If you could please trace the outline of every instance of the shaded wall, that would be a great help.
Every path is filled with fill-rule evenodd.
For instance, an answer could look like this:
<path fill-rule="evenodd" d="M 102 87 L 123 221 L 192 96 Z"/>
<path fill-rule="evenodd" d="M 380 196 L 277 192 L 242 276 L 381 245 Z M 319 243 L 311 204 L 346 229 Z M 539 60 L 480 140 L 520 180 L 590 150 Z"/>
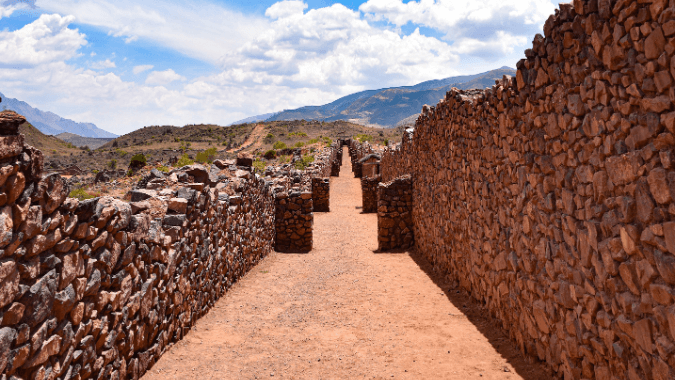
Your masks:
<path fill-rule="evenodd" d="M 506 78 L 486 91 L 451 91 L 437 106 L 423 109 L 411 139 L 406 137 L 400 149 L 386 152 L 381 163 L 384 182 L 408 172 L 413 178 L 413 218 L 416 248 L 439 269 L 484 303 L 523 350 L 547 362 L 553 369 L 571 379 L 674 379 L 675 315 L 675 173 L 673 165 L 675 115 L 673 111 L 675 64 L 675 10 L 673 1 L 577 1 L 564 5 L 545 23 L 545 38 L 537 34 L 525 60 L 518 62 L 517 78 Z"/>

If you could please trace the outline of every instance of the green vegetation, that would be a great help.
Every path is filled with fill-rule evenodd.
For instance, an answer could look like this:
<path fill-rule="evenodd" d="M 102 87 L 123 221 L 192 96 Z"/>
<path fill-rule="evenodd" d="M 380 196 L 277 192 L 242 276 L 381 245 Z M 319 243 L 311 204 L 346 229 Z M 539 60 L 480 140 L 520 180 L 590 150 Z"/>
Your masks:
<path fill-rule="evenodd" d="M 272 159 L 276 158 L 276 151 L 274 150 L 268 150 L 268 151 L 264 153 L 264 157 L 269 160 Z"/>
<path fill-rule="evenodd" d="M 169 168 L 163 165 L 157 167 L 157 170 L 164 173 L 168 173 L 170 171 Z"/>
<path fill-rule="evenodd" d="M 384 140 L 384 145 L 387 146 L 389 145 L 389 140 L 387 139 Z"/>
<path fill-rule="evenodd" d="M 276 150 L 285 149 L 287 148 L 287 146 L 284 142 L 278 141 L 274 143 L 273 148 L 274 149 Z"/>
<path fill-rule="evenodd" d="M 308 144 L 314 144 L 319 142 L 319 139 L 315 139 L 317 138 L 314 139 L 310 139 L 308 142 Z"/>
<path fill-rule="evenodd" d="M 290 162 L 290 156 L 288 155 L 283 155 L 279 157 L 279 162 L 283 164 L 286 163 Z"/>
<path fill-rule="evenodd" d="M 216 153 L 217 151 L 214 147 L 207 149 L 206 151 L 197 153 L 196 157 L 196 161 L 202 163 L 212 163 L 215 158 Z"/>
<path fill-rule="evenodd" d="M 73 190 L 69 193 L 69 197 L 71 198 L 75 198 L 81 201 L 94 198 L 97 196 L 88 192 L 83 188 L 78 188 Z"/>
<path fill-rule="evenodd" d="M 292 132 L 288 134 L 288 136 L 293 137 L 293 136 L 302 137 L 306 137 L 308 136 L 307 133 L 299 131 L 300 132 Z"/>
<path fill-rule="evenodd" d="M 144 154 L 140 153 L 135 155 L 131 158 L 129 166 L 132 168 L 137 168 L 144 167 L 147 163 L 147 158 Z"/>
<path fill-rule="evenodd" d="M 373 138 L 372 136 L 365 134 L 357 134 L 356 138 L 359 142 L 363 143 L 367 141 L 370 142 L 372 142 Z"/>
<path fill-rule="evenodd" d="M 328 137 L 324 137 L 323 139 L 326 144 L 330 145 L 332 142 L 332 140 Z"/>
<path fill-rule="evenodd" d="M 265 166 L 265 162 L 257 159 L 253 162 L 253 168 L 254 168 L 256 173 L 260 173 L 264 172 Z"/>
<path fill-rule="evenodd" d="M 307 168 L 312 162 L 314 162 L 315 157 L 312 155 L 306 155 L 302 157 L 302 160 L 299 160 L 294 163 L 295 168 L 299 170 L 303 170 Z"/>
<path fill-rule="evenodd" d="M 122 157 L 124 157 L 129 153 L 125 151 L 120 149 L 116 149 L 115 152 Z"/>
<path fill-rule="evenodd" d="M 177 167 L 181 167 L 194 164 L 194 161 L 188 157 L 188 156 L 185 152 L 180 159 L 172 166 Z"/>
<path fill-rule="evenodd" d="M 115 170 L 117 167 L 117 161 L 116 159 L 112 159 L 112 160 L 108 162 L 107 166 L 112 170 Z"/>
<path fill-rule="evenodd" d="M 296 148 L 300 148 L 304 146 L 306 144 L 302 142 L 299 142 L 295 144 L 294 147 Z"/>

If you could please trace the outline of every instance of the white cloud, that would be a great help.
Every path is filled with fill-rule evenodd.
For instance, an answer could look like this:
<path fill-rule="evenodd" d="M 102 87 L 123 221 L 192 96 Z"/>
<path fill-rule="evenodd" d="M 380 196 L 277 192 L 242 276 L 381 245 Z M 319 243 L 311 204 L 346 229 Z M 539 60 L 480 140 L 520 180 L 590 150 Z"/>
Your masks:
<path fill-rule="evenodd" d="M 302 13 L 301 2 L 281 2 L 271 7 L 266 14 L 276 18 L 267 30 L 254 40 L 224 56 L 221 62 L 224 72 L 213 80 L 223 84 L 255 85 L 270 84 L 286 86 L 293 88 L 332 86 L 334 93 L 341 93 L 340 88 L 368 88 L 407 84 L 434 78 L 445 77 L 455 73 L 450 65 L 459 61 L 458 55 L 452 53 L 448 44 L 437 39 L 420 34 L 418 30 L 407 36 L 402 36 L 395 32 L 374 27 L 361 18 L 360 14 L 339 4 Z"/>
<path fill-rule="evenodd" d="M 554 11 L 555 7 L 550 0 L 476 0 L 468 2 L 449 0 L 430 0 L 410 1 L 404 4 L 402 0 L 369 0 L 359 7 L 369 20 L 379 21 L 384 20 L 398 27 L 410 23 L 431 28 L 445 34 L 445 40 L 453 42 L 453 51 L 463 54 L 473 54 L 489 60 L 495 60 L 510 52 L 515 48 L 520 48 L 538 32 L 545 21 Z"/>
<path fill-rule="evenodd" d="M 111 68 L 115 68 L 116 66 L 115 62 L 112 61 L 108 59 L 104 60 L 106 61 L 99 61 L 95 62 L 90 65 L 92 69 L 97 70 L 101 70 Z"/>
<path fill-rule="evenodd" d="M 122 38 L 128 43 L 142 39 L 167 47 L 186 55 L 210 62 L 216 62 L 226 51 L 235 49 L 267 27 L 267 21 L 263 18 L 241 14 L 205 0 L 197 0 L 186 3 L 173 0 L 158 0 L 150 2 L 141 2 L 134 0 L 89 0 L 85 1 L 73 0 L 60 0 L 40 3 L 40 7 L 48 11 L 76 16 L 77 22 L 99 27 L 109 31 L 111 35 Z"/>
<path fill-rule="evenodd" d="M 305 9 L 309 6 L 302 1 L 296 0 L 285 0 L 276 3 L 266 10 L 265 15 L 270 18 L 273 19 L 285 18 L 295 16 L 302 16 Z"/>
<path fill-rule="evenodd" d="M 146 79 L 145 84 L 162 86 L 167 85 L 174 81 L 181 80 L 185 80 L 186 78 L 178 74 L 172 69 L 169 69 L 164 71 L 154 71 L 148 74 Z"/>
<path fill-rule="evenodd" d="M 143 72 L 151 69 L 154 68 L 154 65 L 138 65 L 133 68 L 133 74 L 137 75 Z"/>
<path fill-rule="evenodd" d="M 4 6 L 0 5 L 0 19 L 2 19 L 4 17 L 8 17 L 17 9 L 13 6 Z"/>
<path fill-rule="evenodd" d="M 57 14 L 52 15 L 42 14 L 39 19 L 18 30 L 10 32 L 6 31 L 0 32 L 0 67 L 29 67 L 56 61 L 64 61 L 76 56 L 78 49 L 87 43 L 85 35 L 67 27 L 75 18 L 71 16 L 63 17 Z"/>

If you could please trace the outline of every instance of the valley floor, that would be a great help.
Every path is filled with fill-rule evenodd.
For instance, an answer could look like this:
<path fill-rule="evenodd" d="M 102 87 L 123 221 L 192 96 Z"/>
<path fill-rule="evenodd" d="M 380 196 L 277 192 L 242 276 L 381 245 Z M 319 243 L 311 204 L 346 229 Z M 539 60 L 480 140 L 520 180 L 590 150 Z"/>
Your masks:
<path fill-rule="evenodd" d="M 198 321 L 190 333 L 167 352 L 146 375 L 144 379 L 256 379 L 267 378 L 300 379 L 520 379 L 531 380 L 553 378 L 541 365 L 524 358 L 479 305 L 472 302 L 465 294 L 452 289 L 433 273 L 428 263 L 414 252 L 392 253 L 377 253 L 377 214 L 360 214 L 361 192 L 359 179 L 352 178 L 349 156 L 345 150 L 341 177 L 331 177 L 331 213 L 315 213 L 314 250 L 308 254 L 271 254 L 227 293 L 205 317 Z"/>

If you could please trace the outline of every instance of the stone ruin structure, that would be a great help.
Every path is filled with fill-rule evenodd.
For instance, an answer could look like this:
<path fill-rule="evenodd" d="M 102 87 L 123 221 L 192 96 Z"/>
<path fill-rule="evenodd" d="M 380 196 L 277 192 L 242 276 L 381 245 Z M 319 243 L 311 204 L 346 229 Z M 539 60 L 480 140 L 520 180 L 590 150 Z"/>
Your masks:
<path fill-rule="evenodd" d="M 287 236 L 291 242 L 288 250 L 310 247 L 313 216 L 311 179 L 329 177 L 338 149 L 330 147 L 318 152 L 316 162 L 303 172 L 293 171 L 288 168 L 271 168 L 265 177 L 254 174 L 243 157 L 238 166 L 233 162 L 217 162 L 209 169 L 197 164 L 181 168 L 166 175 L 155 170 L 131 192 L 131 203 L 106 196 L 84 201 L 69 198 L 69 185 L 59 174 L 43 174 L 43 157 L 40 151 L 25 145 L 17 127 L 26 120 L 9 110 L 0 114 L 0 379 L 34 379 L 139 378 L 176 341 L 182 338 L 196 322 L 235 281 L 253 267 Z M 320 202 L 324 202 L 328 186 L 323 185 Z"/>
<path fill-rule="evenodd" d="M 412 182 L 412 226 L 415 248 L 442 273 L 484 304 L 523 351 L 537 357 L 566 379 L 674 379 L 675 371 L 675 0 L 576 0 L 571 4 L 562 4 L 544 26 L 545 36 L 537 35 L 524 60 L 518 61 L 516 78 L 505 77 L 487 90 L 462 91 L 453 89 L 434 107 L 425 107 L 414 128 L 405 134 L 401 145 L 382 154 L 382 182 L 410 174 Z"/>

